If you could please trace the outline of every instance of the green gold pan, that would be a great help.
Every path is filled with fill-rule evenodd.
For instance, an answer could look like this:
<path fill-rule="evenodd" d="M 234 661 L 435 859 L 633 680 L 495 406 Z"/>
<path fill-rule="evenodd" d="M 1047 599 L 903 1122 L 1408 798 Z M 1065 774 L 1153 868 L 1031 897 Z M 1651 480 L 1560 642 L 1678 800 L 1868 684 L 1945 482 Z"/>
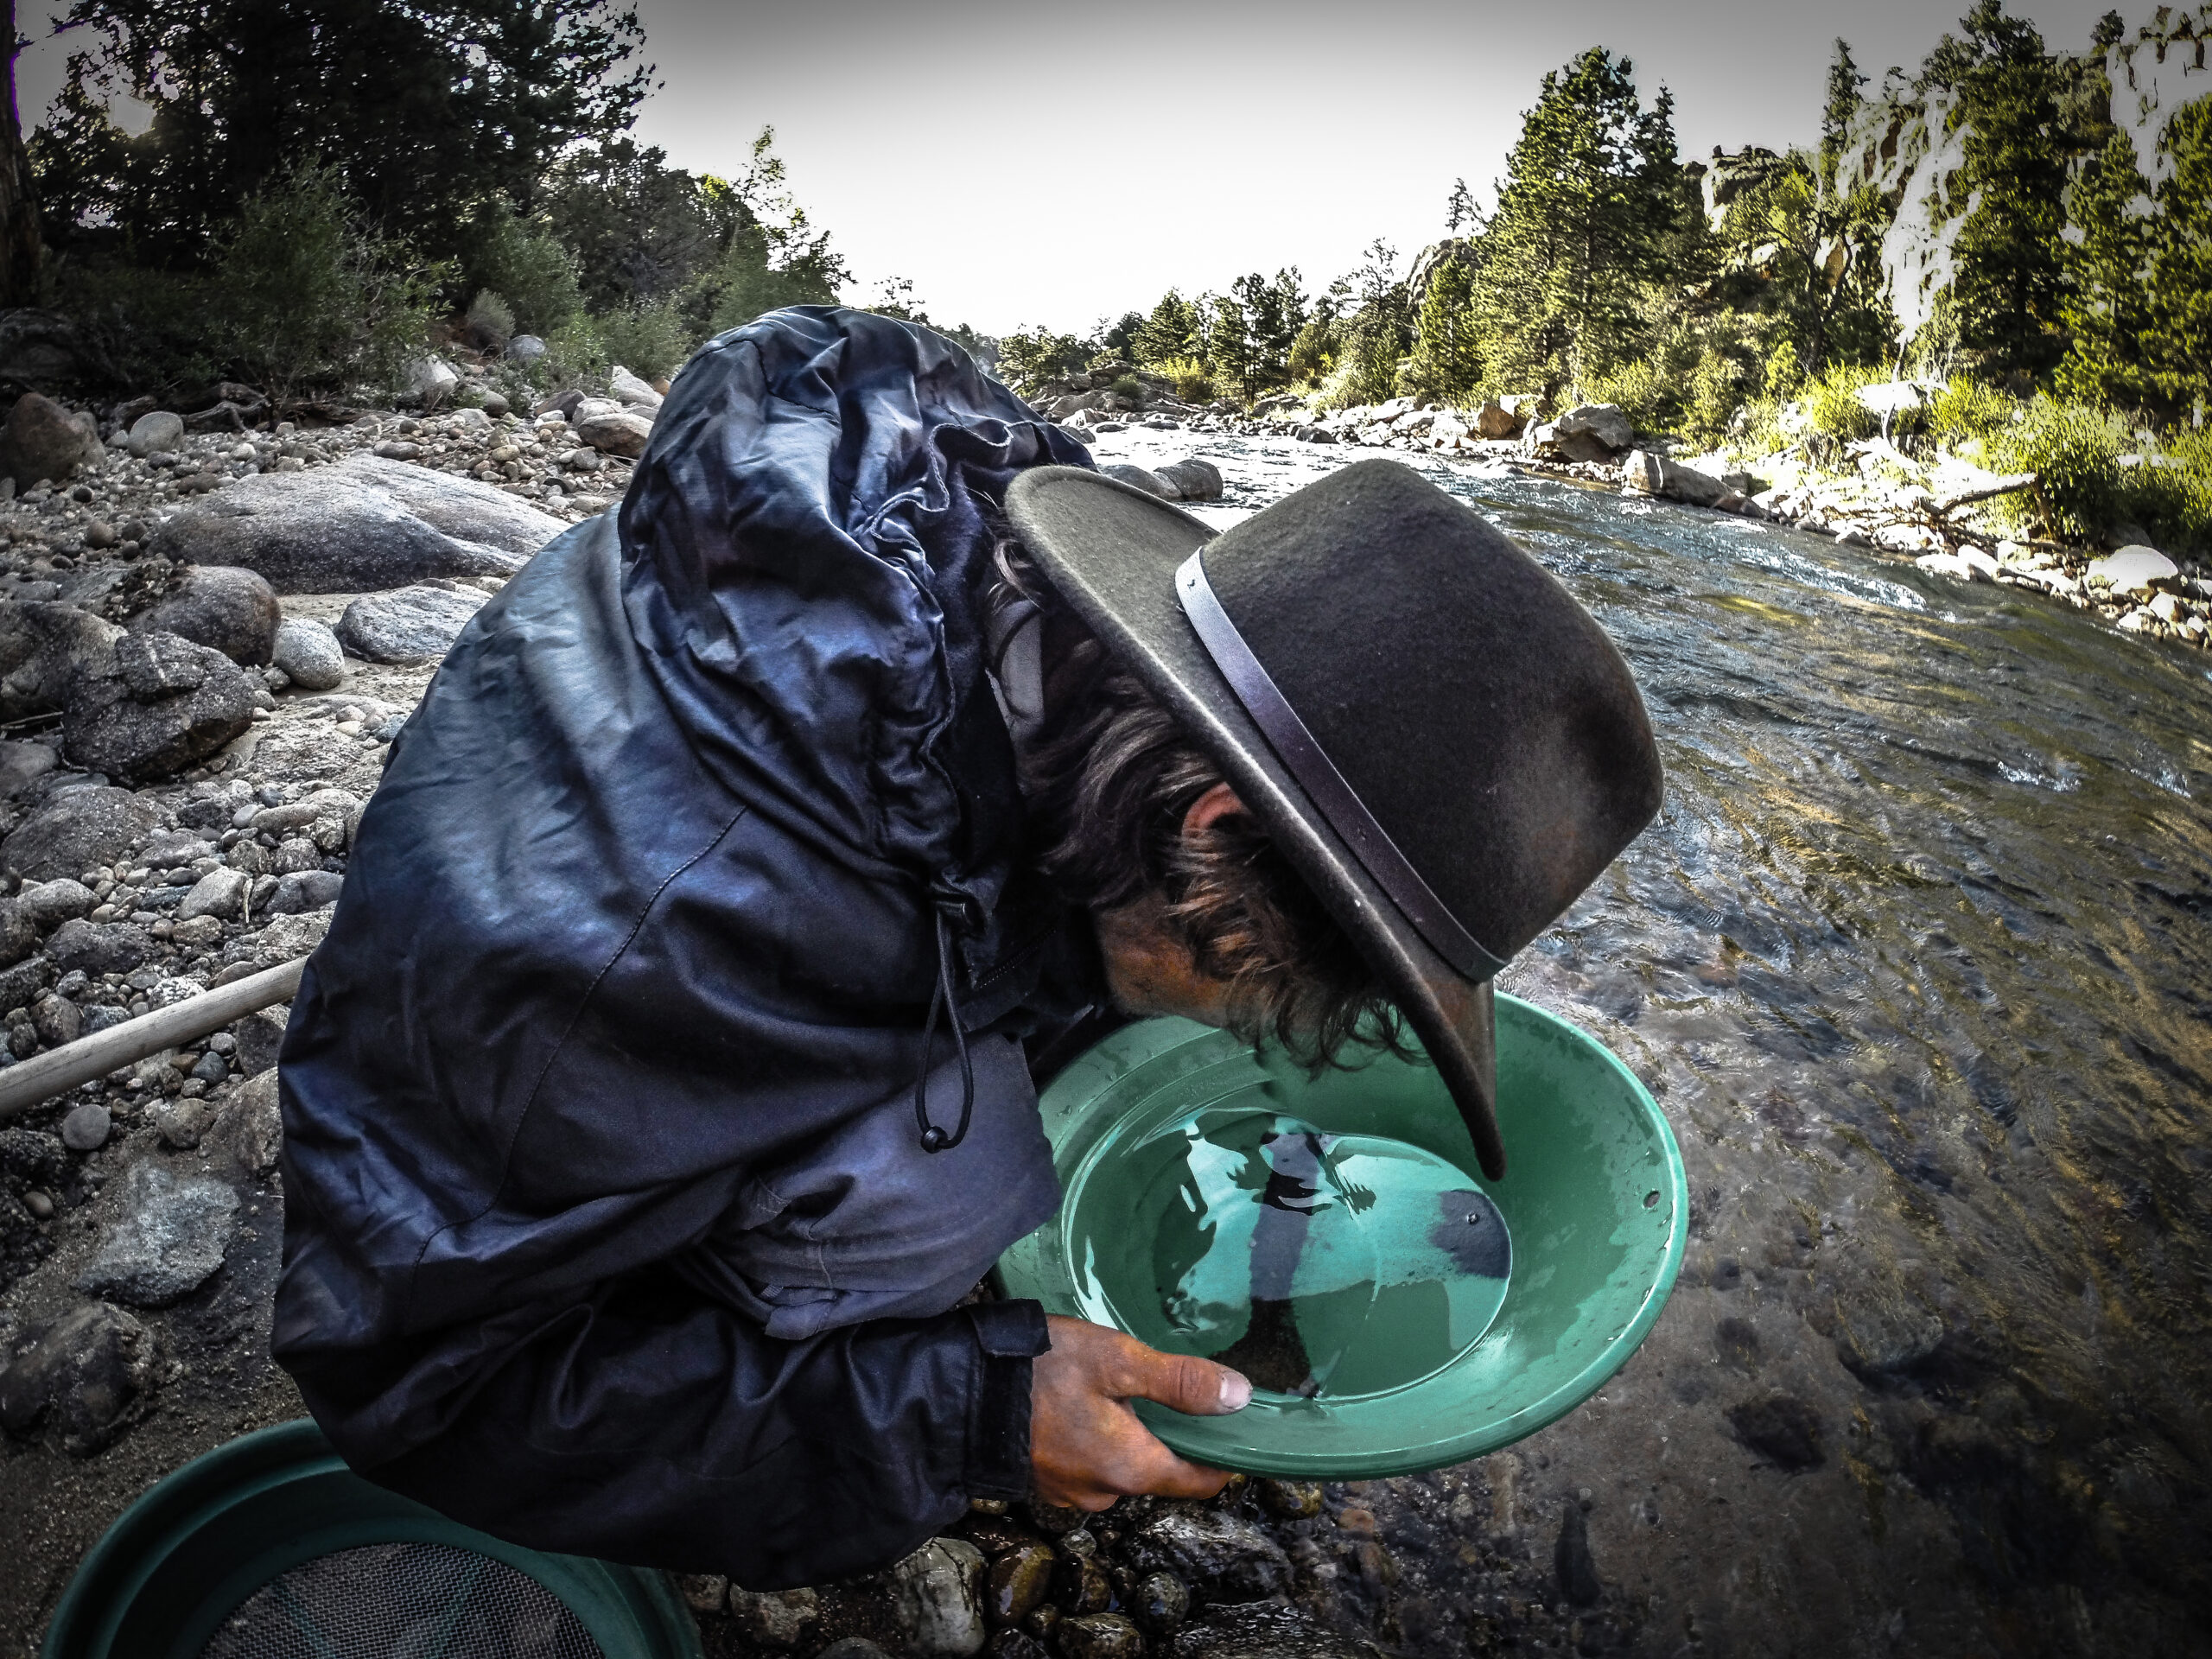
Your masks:
<path fill-rule="evenodd" d="M 1254 1147 L 1270 1132 L 1266 1156 L 1320 1191 L 1303 1203 L 1326 1216 L 1333 1198 L 1369 1205 L 1385 1238 L 1407 1230 L 1371 1193 L 1377 1163 L 1357 1152 L 1395 1141 L 1421 1164 L 1416 1231 L 1441 1239 L 1443 1224 L 1503 1227 L 1489 1258 L 1457 1252 L 1484 1274 L 1454 1286 L 1350 1292 L 1344 1234 L 1298 1227 L 1305 1344 L 1241 1413 L 1193 1418 L 1141 1402 L 1142 1417 L 1178 1452 L 1214 1466 L 1299 1478 L 1366 1478 L 1444 1467 L 1497 1450 L 1546 1427 L 1590 1396 L 1628 1359 L 1658 1317 L 1681 1264 L 1688 1211 L 1683 1164 L 1670 1129 L 1646 1090 L 1617 1058 L 1576 1027 L 1503 993 L 1497 999 L 1499 1128 L 1513 1161 L 1503 1181 L 1484 1180 L 1459 1111 L 1433 1070 L 1390 1058 L 1310 1079 L 1279 1055 L 1259 1056 L 1229 1035 L 1180 1020 L 1148 1020 L 1116 1033 L 1063 1071 L 1039 1103 L 1065 1196 L 1056 1217 L 1007 1251 L 996 1270 L 1006 1294 L 1038 1299 L 1047 1311 L 1111 1325 L 1169 1351 L 1258 1357 L 1275 1345 L 1239 1322 L 1210 1328 L 1191 1313 L 1193 1285 L 1220 1296 L 1221 1263 L 1192 1271 L 1188 1206 L 1213 1236 L 1197 1190 L 1258 1192 L 1272 1173 Z M 1236 1271 L 1261 1274 L 1263 1248 L 1231 1219 L 1219 1234 Z M 1178 1186 L 1163 1149 L 1187 1143 L 1207 1155 Z M 1287 1160 L 1284 1146 L 1319 1150 Z"/>

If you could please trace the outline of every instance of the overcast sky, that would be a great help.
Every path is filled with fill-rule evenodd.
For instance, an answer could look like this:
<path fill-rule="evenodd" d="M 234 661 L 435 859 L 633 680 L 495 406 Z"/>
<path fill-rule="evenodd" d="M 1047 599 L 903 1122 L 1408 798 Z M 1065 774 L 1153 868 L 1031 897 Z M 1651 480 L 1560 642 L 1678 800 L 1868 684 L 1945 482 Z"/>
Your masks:
<path fill-rule="evenodd" d="M 889 276 L 908 278 L 934 320 L 1000 333 L 1036 322 L 1072 331 L 1154 301 L 1171 284 L 1194 294 L 1251 270 L 1299 265 L 1311 290 L 1360 263 L 1360 251 L 1379 235 L 1407 255 L 1442 233 L 1446 193 L 1462 175 L 1484 203 L 1542 73 L 1596 43 L 1630 57 L 1646 96 L 1671 86 L 1684 156 L 1753 143 L 1779 148 L 1815 138 L 1831 41 L 1843 34 L 1866 72 L 1915 67 L 1969 0 L 1707 0 L 1666 5 L 1647 1 L 1370 0 L 1099 3 L 824 0 L 777 4 L 637 0 L 663 86 L 641 109 L 638 134 L 696 172 L 737 173 L 760 125 L 772 123 L 795 194 L 850 262 L 863 301 Z M 2056 47 L 2081 50 L 2109 0 L 2010 0 Z M 19 73 L 27 122 L 60 84 L 60 54 L 50 47 L 30 51 Z M 2138 0 L 2120 6 L 2133 28 L 2151 9 Z"/>

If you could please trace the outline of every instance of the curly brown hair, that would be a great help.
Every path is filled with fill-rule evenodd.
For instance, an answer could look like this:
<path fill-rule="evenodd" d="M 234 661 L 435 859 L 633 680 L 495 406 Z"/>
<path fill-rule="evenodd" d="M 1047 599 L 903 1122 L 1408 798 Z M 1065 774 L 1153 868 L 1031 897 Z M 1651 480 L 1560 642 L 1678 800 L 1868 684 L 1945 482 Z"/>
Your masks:
<path fill-rule="evenodd" d="M 1344 1064 L 1346 1049 L 1405 1049 L 1399 1016 L 1375 972 L 1249 812 L 1228 813 L 1196 836 L 1182 833 L 1185 814 L 1226 776 L 1128 668 L 1122 666 L 1048 586 L 1008 528 L 1000 525 L 989 610 L 998 617 L 1026 601 L 1042 613 L 1043 713 L 1021 755 L 1024 795 L 1040 827 L 1040 866 L 1072 901 L 1099 913 L 1153 898 L 1203 974 L 1227 983 L 1230 1030 L 1255 1046 L 1271 1039 L 1309 1070 Z"/>

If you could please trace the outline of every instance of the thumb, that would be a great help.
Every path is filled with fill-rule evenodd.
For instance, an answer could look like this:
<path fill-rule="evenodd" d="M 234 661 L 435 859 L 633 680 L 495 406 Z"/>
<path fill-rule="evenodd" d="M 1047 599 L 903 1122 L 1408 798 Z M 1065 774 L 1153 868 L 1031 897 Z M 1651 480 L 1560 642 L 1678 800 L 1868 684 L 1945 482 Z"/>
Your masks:
<path fill-rule="evenodd" d="M 1200 1357 L 1146 1350 L 1146 1361 L 1139 1369 L 1132 1395 L 1147 1399 L 1188 1414 L 1223 1414 L 1242 1409 L 1251 1398 L 1252 1386 L 1243 1376 L 1230 1368 Z"/>

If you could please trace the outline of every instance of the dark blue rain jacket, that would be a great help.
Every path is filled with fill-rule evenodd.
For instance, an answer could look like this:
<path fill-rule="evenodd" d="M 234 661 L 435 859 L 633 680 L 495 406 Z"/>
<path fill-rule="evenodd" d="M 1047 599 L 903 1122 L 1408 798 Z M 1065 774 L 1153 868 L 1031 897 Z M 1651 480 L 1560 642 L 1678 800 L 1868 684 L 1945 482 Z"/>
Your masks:
<path fill-rule="evenodd" d="M 1057 1199 L 1017 1044 L 1103 995 L 1092 935 L 1029 870 L 1011 742 L 988 680 L 980 606 L 990 574 L 984 511 L 1022 467 L 1086 457 L 938 335 L 866 313 L 805 307 L 775 314 L 708 346 L 681 372 L 621 508 L 551 543 L 471 623 L 397 740 L 359 832 L 333 927 L 304 976 L 281 1058 L 287 1231 L 273 1345 L 330 1438 L 356 1469 L 467 1522 L 539 1548 L 730 1576 L 757 1589 L 823 1581 L 894 1560 L 982 1497 L 1027 1488 L 1029 1360 L 1046 1343 L 1033 1302 L 951 1306 L 999 1246 L 1040 1222 Z M 932 1120 L 957 1122 L 961 1074 L 943 1031 L 925 1061 L 922 1027 L 940 980 L 940 921 L 978 1096 L 969 1138 L 932 1159 L 918 1150 L 912 1093 L 925 1068 Z"/>

